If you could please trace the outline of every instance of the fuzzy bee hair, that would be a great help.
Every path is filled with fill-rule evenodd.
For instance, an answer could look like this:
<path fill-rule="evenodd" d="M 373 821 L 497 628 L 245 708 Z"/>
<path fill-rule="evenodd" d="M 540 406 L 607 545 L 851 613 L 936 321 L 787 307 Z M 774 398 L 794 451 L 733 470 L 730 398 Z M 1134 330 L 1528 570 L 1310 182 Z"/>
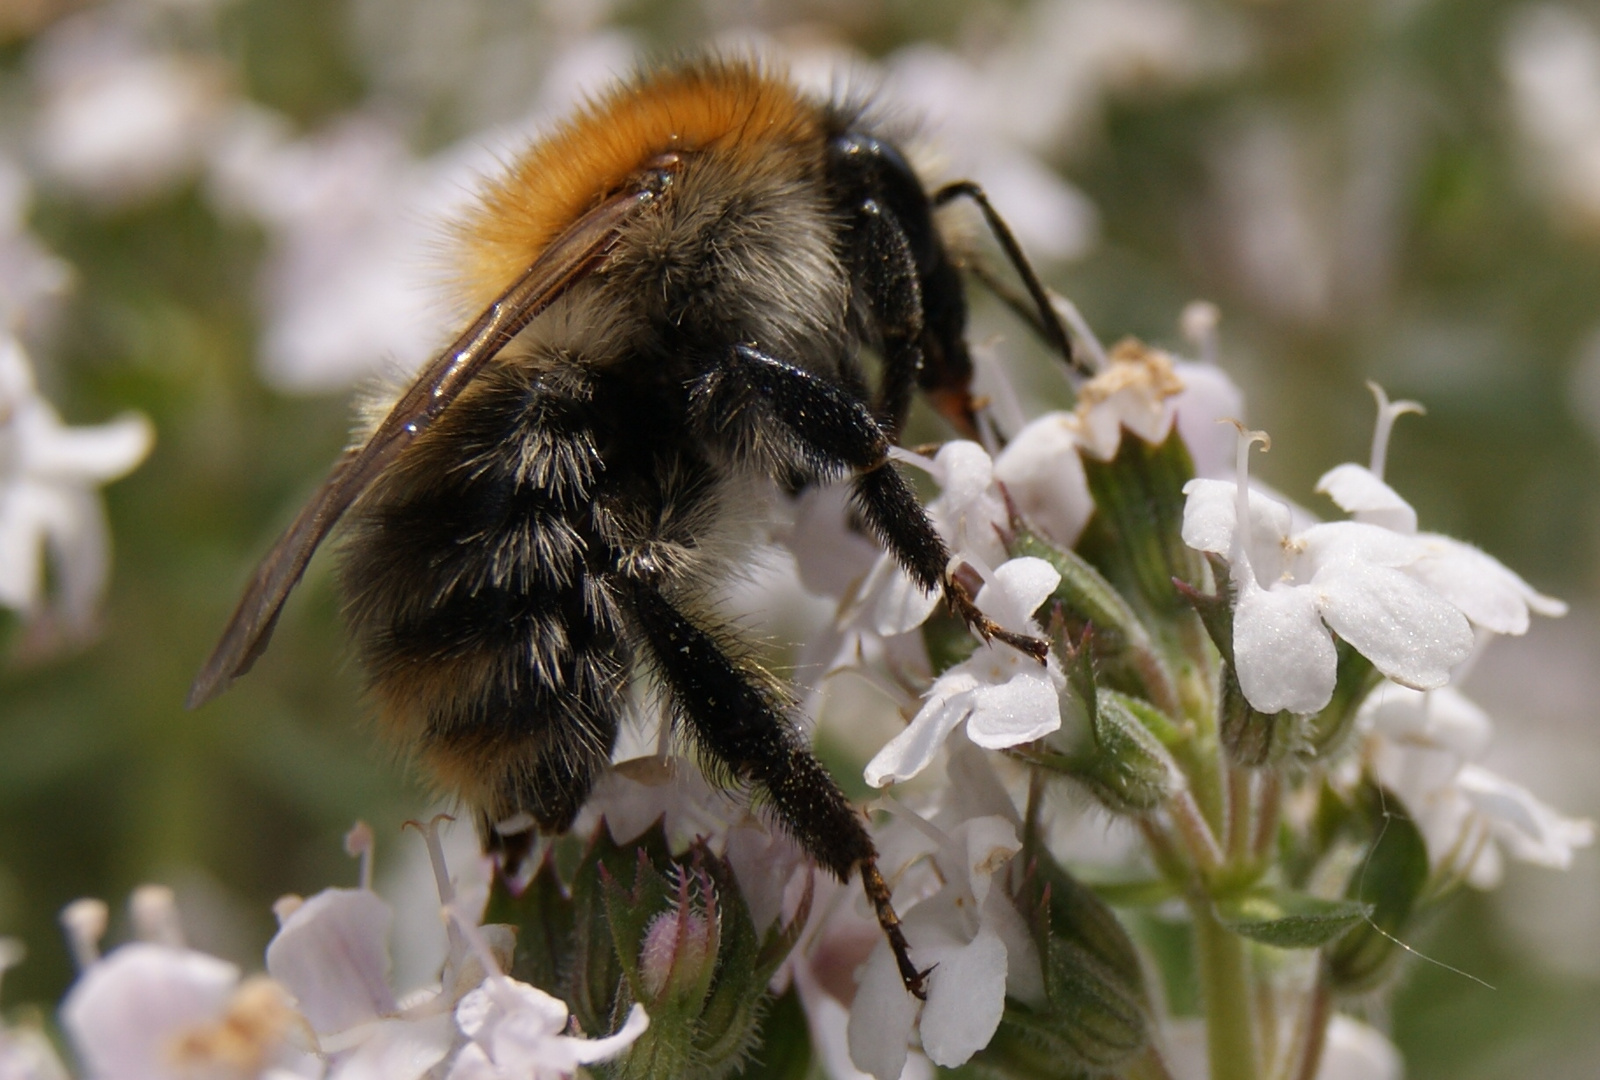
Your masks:
<path fill-rule="evenodd" d="M 479 320 L 423 374 L 360 448 L 353 450 L 264 564 L 190 699 L 204 702 L 252 663 L 313 548 L 349 506 L 341 579 L 347 617 L 384 729 L 476 813 L 485 845 L 515 865 L 530 841 L 511 821 L 558 833 L 569 826 L 610 759 L 632 681 L 645 679 L 713 769 L 745 785 L 818 863 L 844 880 L 859 869 L 912 992 L 921 992 L 864 824 L 789 720 L 790 697 L 716 614 L 713 596 L 749 555 L 768 488 L 848 481 L 860 517 L 919 584 L 940 590 L 973 628 L 1042 657 L 1042 643 L 1008 634 L 981 615 L 947 568 L 949 552 L 887 455 L 918 387 L 959 427 L 972 430 L 963 285 L 932 214 L 946 197 L 973 197 L 1039 300 L 1043 293 L 980 192 L 969 184 L 930 194 L 899 152 L 857 108 L 807 99 L 785 80 L 748 62 L 700 62 L 649 73 L 597 100 L 517 159 L 458 227 L 459 289 Z M 869 386 L 858 356 L 867 347 L 882 359 L 876 386 Z"/>

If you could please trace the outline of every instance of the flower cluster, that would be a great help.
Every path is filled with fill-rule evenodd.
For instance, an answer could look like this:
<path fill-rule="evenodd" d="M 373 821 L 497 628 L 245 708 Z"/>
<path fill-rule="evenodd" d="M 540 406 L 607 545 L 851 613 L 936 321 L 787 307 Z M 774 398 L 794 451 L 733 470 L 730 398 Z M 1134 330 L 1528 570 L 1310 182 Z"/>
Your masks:
<path fill-rule="evenodd" d="M 371 832 L 361 825 L 350 834 L 349 847 L 362 856 L 362 885 L 355 889 L 330 888 L 308 899 L 285 897 L 276 907 L 282 925 L 266 951 L 267 974 L 243 977 L 237 966 L 186 946 L 170 890 L 150 885 L 135 892 L 131 907 L 138 939 L 100 955 L 108 911 L 101 901 L 78 901 L 62 917 L 82 971 L 61 1009 L 61 1021 L 88 1076 L 114 1080 L 170 1080 L 206 1076 L 271 1080 L 552 1080 L 622 1053 L 650 1027 L 645 1010 L 635 1004 L 614 1034 L 590 1039 L 570 1033 L 570 1010 L 556 998 L 508 975 L 515 940 L 509 927 L 479 925 L 476 912 L 487 898 L 487 877 L 466 884 L 446 874 L 436 822 L 422 829 L 435 867 L 442 910 L 449 921 L 449 948 L 438 983 L 398 997 L 388 983 L 388 940 L 394 911 L 371 888 Z M 51 1080 L 68 1075 L 47 1043 L 25 1029 L 0 1032 L 0 1075 Z"/>

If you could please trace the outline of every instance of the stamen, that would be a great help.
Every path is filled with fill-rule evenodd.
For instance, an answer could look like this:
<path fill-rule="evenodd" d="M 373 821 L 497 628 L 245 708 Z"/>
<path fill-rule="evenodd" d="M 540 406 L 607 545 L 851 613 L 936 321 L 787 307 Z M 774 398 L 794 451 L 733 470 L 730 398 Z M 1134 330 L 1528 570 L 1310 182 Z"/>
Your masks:
<path fill-rule="evenodd" d="M 1249 512 L 1249 486 L 1248 463 L 1251 445 L 1260 443 L 1264 452 L 1269 452 L 1271 444 L 1270 436 L 1266 432 L 1246 429 L 1242 423 L 1234 418 L 1218 422 L 1230 423 L 1237 429 L 1239 437 L 1236 446 L 1236 475 L 1235 506 L 1236 522 L 1233 534 L 1233 549 L 1230 553 L 1230 562 L 1237 568 L 1253 571 L 1250 545 L 1252 530 Z"/>
<path fill-rule="evenodd" d="M 109 912 L 106 904 L 99 899 L 85 898 L 70 903 L 61 912 L 60 921 L 65 931 L 76 965 L 81 973 L 100 960 L 99 943 L 107 928 Z"/>
<path fill-rule="evenodd" d="M 170 887 L 152 884 L 136 887 L 130 899 L 130 910 L 137 937 L 141 940 L 181 949 L 185 944 L 177 911 L 174 892 Z"/>
<path fill-rule="evenodd" d="M 302 896 L 293 893 L 283 895 L 273 903 L 271 909 L 277 922 L 281 928 L 288 920 L 305 902 Z"/>
<path fill-rule="evenodd" d="M 364 891 L 372 891 L 373 863 L 375 844 L 375 834 L 367 823 L 358 820 L 344 838 L 344 849 L 349 856 L 360 857 L 359 888 Z"/>
<path fill-rule="evenodd" d="M 1425 415 L 1426 410 L 1420 403 L 1408 400 L 1390 402 L 1384 389 L 1375 381 L 1368 381 L 1367 385 L 1376 398 L 1378 406 L 1378 416 L 1375 426 L 1368 469 L 1381 481 L 1384 477 L 1387 450 L 1395 420 L 1400 416 L 1410 413 Z"/>
<path fill-rule="evenodd" d="M 441 904 L 448 910 L 455 903 L 456 895 L 449 874 L 438 830 L 440 823 L 455 820 L 450 815 L 441 813 L 434 816 L 426 825 L 414 820 L 407 820 L 402 827 L 413 828 L 423 836 L 428 852 Z M 454 921 L 447 920 L 446 925 L 449 953 L 455 955 L 461 938 Z"/>
<path fill-rule="evenodd" d="M 436 886 L 441 904 L 447 906 L 454 902 L 456 895 L 449 874 L 438 830 L 440 822 L 453 822 L 454 818 L 450 815 L 442 813 L 434 816 L 426 825 L 413 819 L 403 823 L 403 828 L 413 828 L 421 834 L 425 842 L 436 882 Z"/>

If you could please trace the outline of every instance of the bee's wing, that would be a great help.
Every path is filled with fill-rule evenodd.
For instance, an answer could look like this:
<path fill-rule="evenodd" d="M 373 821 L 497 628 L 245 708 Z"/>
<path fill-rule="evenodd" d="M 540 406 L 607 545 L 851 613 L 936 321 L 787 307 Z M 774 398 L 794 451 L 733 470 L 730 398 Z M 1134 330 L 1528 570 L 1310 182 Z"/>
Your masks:
<path fill-rule="evenodd" d="M 655 198 L 657 189 L 642 187 L 617 194 L 588 213 L 557 238 L 531 267 L 417 377 L 365 444 L 342 455 L 321 487 L 262 561 L 217 645 L 193 683 L 185 705 L 192 710 L 215 697 L 246 672 L 266 648 L 286 598 L 301 577 L 314 552 L 341 516 L 409 443 L 430 426 L 473 378 L 526 324 L 595 267 L 618 238 L 620 226 Z"/>

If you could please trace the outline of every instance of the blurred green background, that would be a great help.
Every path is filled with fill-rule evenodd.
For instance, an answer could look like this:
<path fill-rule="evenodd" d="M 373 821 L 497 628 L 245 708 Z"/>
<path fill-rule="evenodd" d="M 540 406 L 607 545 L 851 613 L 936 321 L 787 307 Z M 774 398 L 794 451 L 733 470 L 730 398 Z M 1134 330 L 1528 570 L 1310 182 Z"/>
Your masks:
<path fill-rule="evenodd" d="M 323 557 L 289 608 L 270 652 L 241 688 L 194 714 L 182 698 L 248 573 L 344 444 L 349 392 L 284 391 L 293 377 L 264 378 L 263 341 L 283 314 L 272 273 L 315 275 L 317 259 L 284 268 L 288 212 L 242 212 L 226 198 L 220 147 L 240 110 L 271 119 L 280 147 L 308 145 L 356 117 L 377 118 L 417 162 L 538 114 L 595 74 L 564 69 L 573 56 L 611 59 L 757 40 L 809 70 L 835 62 L 893 87 L 951 86 L 910 77 L 932 58 L 992 93 L 992 129 L 970 100 L 930 129 L 956 159 L 1023 160 L 1056 185 L 1039 204 L 1078 215 L 1056 224 L 1048 276 L 1108 342 L 1130 333 L 1178 349 L 1177 314 L 1195 297 L 1222 308 L 1222 361 L 1246 391 L 1250 422 L 1276 437 L 1260 472 L 1282 490 L 1327 514 L 1309 488 L 1326 467 L 1366 457 L 1373 413 L 1366 378 L 1429 408 L 1399 425 L 1387 475 L 1431 529 L 1472 540 L 1575 609 L 1569 618 L 1490 651 L 1467 685 L 1499 720 L 1493 763 L 1568 813 L 1600 815 L 1595 606 L 1600 548 L 1600 5 L 1460 0 L 1035 0 L 616 0 L 128 0 L 108 5 L 0 0 L 0 151 L 33 179 L 24 227 L 74 271 L 70 292 L 24 328 L 42 387 L 70 424 L 97 423 L 131 407 L 149 415 L 159 435 L 147 463 L 106 491 L 116 559 L 98 640 L 70 654 L 10 663 L 0 675 L 0 932 L 26 941 L 31 959 L 6 978 L 6 1003 L 58 1001 L 72 974 L 54 919 L 65 902 L 90 894 L 117 904 L 141 881 L 173 883 L 195 943 L 257 967 L 274 897 L 352 880 L 337 838 L 359 816 L 392 841 L 428 798 L 369 738 Z M 1600 871 L 1590 850 L 1567 875 L 1514 865 L 1499 892 L 1463 897 L 1414 945 L 1497 989 L 1418 961 L 1394 996 L 1366 1004 L 1405 1052 L 1410 1077 L 1593 1077 L 1600 1048 Z M 137 191 L 89 175 L 51 146 L 61 96 L 111 63 L 72 42 L 110 28 L 123 49 L 198 66 L 208 91 L 189 156 Z M 397 201 L 396 223 L 421 219 L 403 161 L 369 199 Z M 303 234 L 348 250 L 374 237 L 312 217 Z M 1025 183 L 1009 207 L 992 181 L 1003 211 L 1028 220 Z M 23 629 L 7 615 L 8 653 L 17 654 Z"/>

